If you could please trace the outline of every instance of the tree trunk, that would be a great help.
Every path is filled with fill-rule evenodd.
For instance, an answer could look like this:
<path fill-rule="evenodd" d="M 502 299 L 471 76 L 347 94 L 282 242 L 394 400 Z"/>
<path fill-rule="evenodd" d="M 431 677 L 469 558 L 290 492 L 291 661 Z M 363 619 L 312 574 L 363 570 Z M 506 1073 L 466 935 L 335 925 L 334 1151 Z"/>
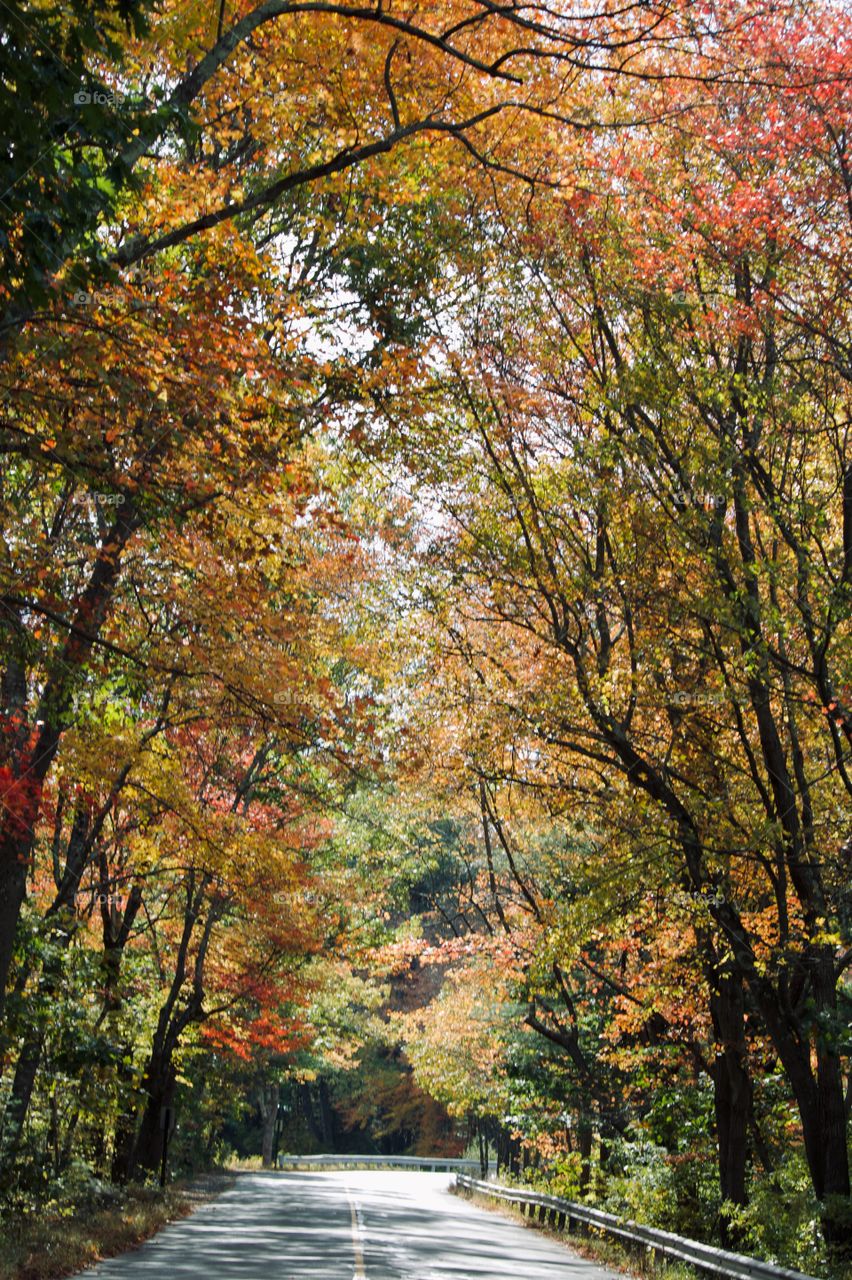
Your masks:
<path fill-rule="evenodd" d="M 121 1185 L 130 1180 L 136 1131 L 136 1111 L 128 1106 L 120 1113 L 117 1121 L 113 1143 L 113 1155 L 110 1174 L 112 1182 Z"/>
<path fill-rule="evenodd" d="M 17 1156 L 45 1043 L 45 1028 L 37 1024 L 26 1036 L 17 1061 L 15 1073 L 5 1110 L 3 1124 L 2 1150 L 0 1165 L 5 1168 L 12 1164 Z M 39 981 L 39 1000 L 51 1001 L 62 989 L 62 956 L 71 944 L 74 931 L 73 922 L 64 926 L 54 924 L 49 941 L 58 951 L 48 961 Z M 73 834 L 69 849 L 74 848 Z M 60 901 L 60 908 L 68 904 Z M 69 854 L 68 867 L 72 863 Z"/>
<path fill-rule="evenodd" d="M 752 1083 L 747 1069 L 743 986 L 741 978 L 729 970 L 720 973 L 717 969 L 711 989 L 710 1007 L 716 1045 L 715 1057 L 710 1071 L 714 1086 L 714 1101 L 720 1190 L 722 1201 L 738 1206 L 747 1205 L 746 1178 L 748 1129 L 752 1110 Z M 726 1247 L 735 1243 L 724 1215 L 721 1220 L 721 1243 Z"/>
<path fill-rule="evenodd" d="M 1 1164 L 4 1170 L 13 1165 L 18 1153 L 44 1044 L 44 1032 L 38 1032 L 28 1037 L 25 1041 L 19 1056 L 11 1089 L 4 1115 Z"/>
<path fill-rule="evenodd" d="M 482 1180 L 487 1179 L 489 1170 L 489 1162 L 488 1141 L 487 1134 L 479 1127 L 477 1136 L 478 1136 L 480 1171 Z"/>
<path fill-rule="evenodd" d="M 170 1055 L 159 1058 L 152 1058 L 149 1062 L 143 1085 L 147 1096 L 130 1163 L 129 1177 L 133 1177 L 138 1170 L 155 1171 L 160 1167 L 164 1139 L 163 1118 L 163 1109 L 173 1105 L 176 1082 L 176 1074 Z"/>
<path fill-rule="evenodd" d="M 814 1191 L 818 1200 L 824 1204 L 822 1220 L 824 1236 L 832 1251 L 839 1254 L 852 1250 L 852 1215 L 850 1211 L 850 1178 L 846 1131 L 846 1112 L 840 1059 L 831 1039 L 837 1014 L 833 970 L 820 991 L 818 981 L 814 982 L 814 1009 L 829 1022 L 826 1033 L 818 1030 L 816 1048 L 816 1077 L 812 1067 L 812 1045 L 808 1038 L 794 1035 L 784 1015 L 766 1001 L 763 1008 L 772 1040 L 792 1088 L 801 1122 L 806 1158 Z"/>
<path fill-rule="evenodd" d="M 847 1121 L 841 1064 L 835 1034 L 838 1016 L 833 955 L 825 946 L 817 958 L 814 986 L 817 1004 L 821 1011 L 828 1011 L 830 1026 L 817 1028 L 817 1074 L 816 1083 L 819 1142 L 822 1149 L 822 1193 L 819 1198 L 824 1202 L 823 1229 L 828 1247 L 839 1257 L 852 1256 L 852 1207 L 850 1203 L 850 1177 L 847 1138 Z"/>
<path fill-rule="evenodd" d="M 771 1041 L 790 1083 L 801 1121 L 806 1158 L 815 1195 L 824 1206 L 822 1221 L 825 1240 L 836 1255 L 852 1251 L 852 1213 L 850 1209 L 850 1178 L 846 1131 L 846 1113 L 841 1064 L 835 1037 L 839 1026 L 833 955 L 829 946 L 810 952 L 810 1022 L 815 1028 L 815 1046 L 803 1028 L 800 1017 L 783 1003 L 777 990 L 756 971 L 749 953 L 742 947 L 746 963 L 742 965 L 745 981 L 762 1016 Z M 730 937 L 736 937 L 744 932 L 736 914 L 728 909 L 722 920 Z M 816 1073 L 812 1063 L 814 1047 L 816 1051 Z"/>
<path fill-rule="evenodd" d="M 267 1169 L 273 1166 L 273 1151 L 278 1114 L 280 1091 L 279 1081 L 262 1082 L 258 1091 L 258 1104 L 262 1122 L 262 1166 Z"/>
<path fill-rule="evenodd" d="M 3 774 L 3 790 L 6 794 L 0 815 L 0 1023 L 4 1014 L 6 990 L 13 952 L 17 923 L 26 893 L 26 876 L 34 838 L 34 826 L 40 806 L 40 782 L 30 776 L 31 754 L 27 749 L 28 728 L 27 721 L 28 688 L 25 660 L 25 630 L 19 612 L 5 605 L 0 627 L 5 653 L 5 664 L 0 675 L 0 701 L 3 707 L 0 722 L 0 764 Z"/>
<path fill-rule="evenodd" d="M 172 1060 L 172 1048 L 163 1044 L 163 1038 L 157 1035 L 145 1071 L 141 1088 L 143 1099 L 136 1108 L 129 1108 L 120 1116 L 116 1129 L 112 1170 L 112 1181 L 122 1184 L 132 1179 L 138 1169 L 152 1171 L 158 1169 L 161 1157 L 163 1131 L 161 1127 L 163 1108 L 172 1106 L 176 1082 L 176 1073 Z"/>
<path fill-rule="evenodd" d="M 140 523 L 134 500 L 127 496 L 117 509 L 112 527 L 105 533 L 85 587 L 75 603 L 67 637 L 52 661 L 31 730 L 27 721 L 28 687 L 21 640 L 25 630 L 18 615 L 10 623 L 6 614 L 4 630 L 13 647 L 2 674 L 0 694 L 6 712 L 13 709 L 20 723 L 4 741 L 0 739 L 0 761 L 7 776 L 4 786 L 5 797 L 0 823 L 0 1023 L 5 1013 L 5 997 L 19 916 L 25 898 L 27 869 L 33 852 L 36 824 L 40 816 L 44 782 L 54 760 L 71 711 L 76 681 L 86 667 L 107 615 L 120 574 L 122 552 Z"/>
<path fill-rule="evenodd" d="M 593 1129 L 588 1117 L 583 1116 L 578 1119 L 577 1130 L 577 1146 L 581 1161 L 580 1170 L 579 1192 L 581 1196 L 585 1196 L 589 1187 L 591 1176 L 591 1158 L 593 1142 Z"/>
<path fill-rule="evenodd" d="M 15 935 L 18 921 L 26 893 L 26 875 L 32 842 L 27 838 L 16 837 L 10 831 L 4 831 L 0 841 L 0 1021 L 4 1014 L 6 988 L 13 955 Z"/>
<path fill-rule="evenodd" d="M 301 1109 L 306 1121 L 311 1135 L 318 1146 L 322 1145 L 323 1138 L 322 1131 L 316 1119 L 314 1108 L 312 1091 L 308 1082 L 302 1081 L 299 1086 L 299 1098 Z"/>
<path fill-rule="evenodd" d="M 61 957 L 69 948 L 75 933 L 74 921 L 61 923 L 61 914 L 73 907 L 74 897 L 90 855 L 91 841 L 88 811 L 81 805 L 75 815 L 69 840 L 64 873 L 57 895 L 48 912 L 55 920 L 49 939 L 58 952 L 47 964 L 39 983 L 40 1000 L 50 1000 L 61 990 L 63 977 Z M 26 1037 L 20 1053 L 4 1116 L 1 1164 L 4 1168 L 13 1162 L 19 1148 L 44 1047 L 45 1033 L 43 1028 L 37 1028 Z M 118 1007 L 118 983 L 123 952 L 142 901 L 141 887 L 133 885 L 124 913 L 119 915 L 114 908 L 102 902 L 104 925 L 104 1002 L 95 1026 L 99 1027 L 109 1012 Z M 101 828 L 104 809 L 95 824 L 95 835 Z M 106 897 L 108 885 L 102 885 L 102 900 Z"/>
<path fill-rule="evenodd" d="M 327 1082 L 321 1078 L 318 1082 L 318 1091 L 323 1143 L 329 1151 L 334 1151 L 336 1144 L 335 1120 Z"/>

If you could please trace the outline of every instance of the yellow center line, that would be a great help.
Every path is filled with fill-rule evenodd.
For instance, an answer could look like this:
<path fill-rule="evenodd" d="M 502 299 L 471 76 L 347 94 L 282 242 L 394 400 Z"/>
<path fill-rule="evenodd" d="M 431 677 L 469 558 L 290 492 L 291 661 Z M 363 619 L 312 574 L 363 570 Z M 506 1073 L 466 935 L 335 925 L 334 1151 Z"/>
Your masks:
<path fill-rule="evenodd" d="M 355 1261 L 355 1268 L 353 1280 L 367 1280 L 364 1265 L 364 1259 L 360 1227 L 356 1203 L 347 1188 L 346 1194 L 350 1205 L 353 1246 Z"/>

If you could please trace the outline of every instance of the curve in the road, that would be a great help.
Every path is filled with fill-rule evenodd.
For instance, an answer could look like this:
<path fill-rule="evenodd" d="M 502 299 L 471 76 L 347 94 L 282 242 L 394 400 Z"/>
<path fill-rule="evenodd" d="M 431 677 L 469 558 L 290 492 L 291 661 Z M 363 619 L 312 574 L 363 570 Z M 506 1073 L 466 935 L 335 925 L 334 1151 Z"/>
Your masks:
<path fill-rule="evenodd" d="M 100 1264 L 82 1274 L 87 1280 L 263 1280 L 498 1280 L 613 1280 L 613 1275 L 586 1261 L 559 1242 L 451 1194 L 449 1175 L 407 1172 L 349 1171 L 340 1173 L 242 1175 L 232 1189 L 185 1220 L 171 1225 L 137 1250 Z"/>

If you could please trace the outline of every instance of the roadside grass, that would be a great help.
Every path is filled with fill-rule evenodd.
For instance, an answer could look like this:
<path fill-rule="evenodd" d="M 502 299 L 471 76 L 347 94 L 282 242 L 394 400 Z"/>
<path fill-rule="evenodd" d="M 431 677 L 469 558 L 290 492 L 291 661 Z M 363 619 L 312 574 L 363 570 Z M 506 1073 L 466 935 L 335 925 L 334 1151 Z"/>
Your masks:
<path fill-rule="evenodd" d="M 95 1263 L 133 1248 L 148 1239 L 169 1222 L 181 1219 L 232 1185 L 233 1177 L 218 1175 L 183 1184 L 177 1183 L 163 1190 L 143 1187 L 132 1187 L 121 1190 L 109 1203 L 99 1207 L 63 1206 L 61 1210 L 30 1210 L 19 1216 L 3 1215 L 0 1221 L 0 1280 L 59 1280 Z"/>
<path fill-rule="evenodd" d="M 582 1257 L 600 1266 L 626 1275 L 657 1280 L 696 1280 L 696 1272 L 686 1265 L 654 1259 L 652 1255 L 634 1252 L 614 1239 L 592 1231 L 587 1235 L 571 1234 L 524 1215 L 516 1208 L 504 1202 L 496 1202 L 485 1196 L 464 1193 L 464 1198 L 491 1212 L 497 1212 L 517 1223 L 539 1232 L 560 1243 Z"/>

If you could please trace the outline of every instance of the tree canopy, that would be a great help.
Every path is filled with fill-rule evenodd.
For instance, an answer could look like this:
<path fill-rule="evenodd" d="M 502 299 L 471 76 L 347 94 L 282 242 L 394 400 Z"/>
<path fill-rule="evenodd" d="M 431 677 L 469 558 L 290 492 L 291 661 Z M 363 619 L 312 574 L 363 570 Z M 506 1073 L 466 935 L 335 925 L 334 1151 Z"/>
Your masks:
<path fill-rule="evenodd" d="M 0 178 L 0 497 L 0 1180 L 10 1205 L 47 1194 L 75 1162 L 119 1183 L 158 1168 L 164 1112 L 182 1115 L 177 1157 L 189 1168 L 232 1148 L 272 1161 L 275 1144 L 495 1151 L 501 1165 L 624 1213 L 838 1276 L 852 1249 L 849 1160 L 852 789 L 852 494 L 850 333 L 852 29 L 846 5 L 795 0 L 556 5 L 447 1 L 79 4 L 9 6 L 0 69 L 9 143 Z"/>

